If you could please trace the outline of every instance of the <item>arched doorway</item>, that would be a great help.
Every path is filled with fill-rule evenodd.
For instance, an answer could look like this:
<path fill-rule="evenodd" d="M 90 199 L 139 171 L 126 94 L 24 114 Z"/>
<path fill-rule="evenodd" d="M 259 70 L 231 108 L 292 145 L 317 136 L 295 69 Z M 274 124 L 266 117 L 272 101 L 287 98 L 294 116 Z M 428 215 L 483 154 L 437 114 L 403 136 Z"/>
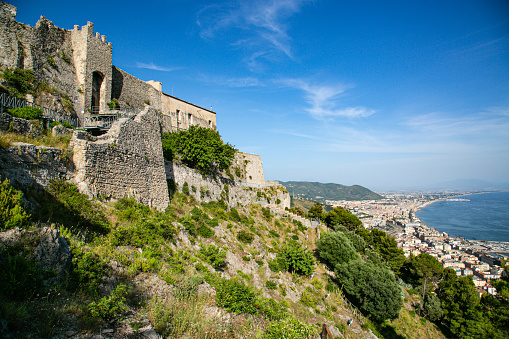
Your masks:
<path fill-rule="evenodd" d="M 100 110 L 100 106 L 101 88 L 104 76 L 99 72 L 95 71 L 91 74 L 93 75 L 92 84 L 92 92 L 91 109 L 92 113 L 97 114 L 98 114 Z"/>

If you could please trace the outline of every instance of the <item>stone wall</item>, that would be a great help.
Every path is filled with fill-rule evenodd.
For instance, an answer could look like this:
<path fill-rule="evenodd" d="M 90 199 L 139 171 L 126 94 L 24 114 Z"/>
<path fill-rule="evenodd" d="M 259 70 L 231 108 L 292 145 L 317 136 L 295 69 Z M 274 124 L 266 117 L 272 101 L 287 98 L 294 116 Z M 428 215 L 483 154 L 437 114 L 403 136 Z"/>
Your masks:
<path fill-rule="evenodd" d="M 139 114 L 133 119 L 121 119 L 112 126 L 108 133 L 98 138 L 94 141 L 87 139 L 87 135 L 79 131 L 75 132 L 71 141 L 74 153 L 73 158 L 76 169 L 76 174 L 74 180 L 80 192 L 93 196 L 102 196 L 108 198 L 121 198 L 127 196 L 133 197 L 142 204 L 164 210 L 169 205 L 169 199 L 161 141 L 161 134 L 171 127 L 166 117 L 154 110 L 146 108 L 143 112 Z"/>
<path fill-rule="evenodd" d="M 265 185 L 266 184 L 262 165 L 261 156 L 253 154 L 238 152 L 235 156 L 234 162 L 232 166 L 239 169 L 241 174 L 238 180 L 241 182 L 245 183 L 261 185 Z"/>
<path fill-rule="evenodd" d="M 273 205 L 281 208 L 290 207 L 290 196 L 284 187 L 280 185 L 253 185 L 238 183 L 228 177 L 220 175 L 209 175 L 204 177 L 196 171 L 175 162 L 165 161 L 167 179 L 172 181 L 177 184 L 177 189 L 182 192 L 183 183 L 187 183 L 190 195 L 200 202 L 205 202 L 223 200 L 227 203 L 229 207 L 246 206 L 252 203 L 257 203 L 263 205 Z"/>
<path fill-rule="evenodd" d="M 118 68 L 113 65 L 112 72 L 112 97 L 118 99 L 122 104 L 126 104 L 125 108 L 134 107 L 142 107 L 149 101 L 150 106 L 157 110 L 161 110 L 161 93 L 151 85 L 137 78 Z"/>

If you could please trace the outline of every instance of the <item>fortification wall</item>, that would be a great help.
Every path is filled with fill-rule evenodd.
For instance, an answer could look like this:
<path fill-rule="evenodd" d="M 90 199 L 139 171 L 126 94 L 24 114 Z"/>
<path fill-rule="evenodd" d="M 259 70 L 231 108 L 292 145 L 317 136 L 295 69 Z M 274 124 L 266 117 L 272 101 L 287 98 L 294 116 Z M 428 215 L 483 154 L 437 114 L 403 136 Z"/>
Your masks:
<path fill-rule="evenodd" d="M 164 209 L 169 205 L 169 200 L 164 161 L 162 152 L 161 133 L 169 128 L 169 123 L 166 118 L 154 110 L 148 108 L 143 112 L 137 115 L 135 119 L 121 119 L 114 124 L 108 133 L 100 137 L 95 141 L 88 140 L 84 132 L 75 132 L 71 141 L 74 153 L 73 159 L 76 169 L 76 174 L 74 180 L 80 192 L 93 196 L 101 196 L 109 198 L 121 198 L 127 196 L 133 197 L 140 203 L 159 209 Z"/>
<path fill-rule="evenodd" d="M 262 185 L 250 184 L 240 184 L 228 177 L 217 175 L 215 176 L 211 175 L 204 177 L 196 171 L 175 162 L 165 161 L 167 180 L 172 181 L 176 184 L 176 188 L 181 192 L 185 182 L 188 185 L 189 195 L 193 196 L 198 202 L 205 202 L 223 200 L 227 203 L 230 208 L 239 206 L 240 205 L 245 206 L 253 203 L 257 203 L 263 205 L 272 205 L 277 206 L 284 210 L 285 207 L 290 207 L 290 197 L 286 189 L 282 186 L 278 184 Z"/>
<path fill-rule="evenodd" d="M 127 104 L 131 107 L 143 107 L 149 101 L 151 107 L 157 110 L 161 110 L 161 93 L 151 85 L 114 66 L 112 68 L 112 97 L 117 98 L 118 100 Z"/>
<path fill-rule="evenodd" d="M 237 152 L 235 156 L 233 167 L 240 169 L 241 175 L 238 179 L 241 182 L 251 184 L 264 185 L 266 184 L 264 176 L 262 163 L 260 155 L 245 153 Z"/>

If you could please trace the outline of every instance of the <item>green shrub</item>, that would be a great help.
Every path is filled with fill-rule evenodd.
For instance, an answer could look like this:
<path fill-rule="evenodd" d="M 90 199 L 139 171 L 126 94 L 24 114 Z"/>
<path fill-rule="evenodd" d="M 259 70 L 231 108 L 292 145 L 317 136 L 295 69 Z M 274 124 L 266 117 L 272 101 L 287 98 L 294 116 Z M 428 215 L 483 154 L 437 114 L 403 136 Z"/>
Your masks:
<path fill-rule="evenodd" d="M 96 295 L 100 282 L 101 284 L 102 277 L 108 273 L 107 266 L 98 255 L 84 249 L 82 244 L 78 244 L 78 246 L 71 246 L 73 255 L 72 258 L 72 267 L 71 278 L 76 289 L 84 291 Z"/>
<path fill-rule="evenodd" d="M 188 277 L 178 281 L 175 284 L 175 289 L 173 294 L 176 298 L 180 300 L 184 300 L 197 295 L 198 290 L 198 286 L 204 282 L 203 277 L 198 275 L 194 275 L 189 277 Z"/>
<path fill-rule="evenodd" d="M 214 245 L 205 246 L 200 248 L 198 255 L 213 267 L 218 270 L 224 268 L 226 265 L 225 258 L 226 260 L 226 251 L 220 247 Z"/>
<path fill-rule="evenodd" d="M 126 304 L 127 286 L 122 284 L 116 287 L 111 293 L 108 297 L 104 297 L 99 300 L 99 302 L 93 302 L 88 305 L 88 309 L 93 317 L 99 317 L 103 319 L 108 320 L 114 318 L 114 317 L 127 311 L 128 307 Z"/>
<path fill-rule="evenodd" d="M 379 322 L 388 319 L 393 319 L 397 317 L 402 306 L 401 288 L 397 284 L 393 273 L 385 268 L 376 266 L 369 262 L 364 262 L 360 259 L 341 264 L 337 264 L 334 271 L 338 280 L 349 300 L 353 302 L 360 310 L 366 313 L 373 319 Z"/>
<path fill-rule="evenodd" d="M 0 253 L 0 295 L 7 297 L 8 299 L 21 300 L 29 299 L 34 296 L 37 291 L 42 287 L 42 272 L 36 268 L 36 263 L 32 260 L 27 259 L 25 255 L 10 253 L 3 249 Z"/>
<path fill-rule="evenodd" d="M 267 288 L 273 290 L 277 289 L 277 283 L 273 282 L 274 281 L 267 280 L 265 285 L 266 287 Z"/>
<path fill-rule="evenodd" d="M 273 230 L 270 230 L 269 233 L 272 237 L 277 238 L 281 237 L 280 236 L 279 233 Z"/>
<path fill-rule="evenodd" d="M 251 244 L 254 239 L 254 235 L 251 233 L 244 230 L 242 230 L 237 233 L 237 238 L 240 242 Z"/>
<path fill-rule="evenodd" d="M 212 129 L 193 125 L 187 131 L 183 130 L 164 134 L 162 140 L 163 152 L 165 159 L 170 160 L 178 158 L 190 168 L 195 168 L 203 174 L 207 174 L 212 172 L 216 166 L 220 170 L 226 170 L 232 163 L 236 149 L 229 144 L 226 144 L 222 141 L 218 132 Z"/>
<path fill-rule="evenodd" d="M 8 111 L 12 116 L 28 120 L 37 120 L 42 118 L 43 114 L 43 110 L 39 108 L 26 106 L 22 108 L 16 108 L 8 110 Z"/>
<path fill-rule="evenodd" d="M 35 82 L 35 76 L 33 70 L 29 69 L 14 69 L 14 70 L 7 68 L 3 73 L 3 77 L 10 87 L 8 88 L 9 94 L 18 97 L 22 97 L 26 94 L 29 93 L 33 94 Z"/>
<path fill-rule="evenodd" d="M 68 64 L 72 63 L 71 62 L 71 59 L 67 56 L 65 55 L 64 51 L 62 51 L 62 55 L 61 56 L 62 60 Z"/>
<path fill-rule="evenodd" d="M 75 129 L 75 127 L 70 124 L 69 123 L 65 121 L 63 122 L 54 121 L 50 123 L 50 128 L 54 128 L 53 127 L 58 125 L 62 125 L 66 128 L 71 129 Z"/>
<path fill-rule="evenodd" d="M 182 193 L 188 196 L 190 192 L 189 191 L 189 187 L 187 182 L 186 180 L 183 184 L 182 189 Z"/>
<path fill-rule="evenodd" d="M 270 221 L 272 217 L 272 215 L 270 209 L 270 208 L 266 207 L 268 208 L 262 208 L 262 214 L 266 220 Z"/>
<path fill-rule="evenodd" d="M 256 295 L 249 286 L 245 286 L 244 284 L 233 279 L 228 280 L 224 279 L 216 286 L 216 303 L 218 306 L 226 308 L 228 312 L 256 314 L 257 310 L 255 306 Z"/>
<path fill-rule="evenodd" d="M 313 327 L 293 318 L 289 318 L 278 321 L 272 321 L 269 325 L 265 330 L 263 339 L 279 339 L 283 338 L 288 339 L 310 339 L 316 337 L 318 331 Z"/>
<path fill-rule="evenodd" d="M 4 230 L 16 227 L 23 227 L 29 225 L 30 216 L 23 208 L 22 192 L 14 189 L 10 184 L 10 180 L 6 179 L 2 182 L 0 182 L 0 230 Z"/>
<path fill-rule="evenodd" d="M 360 256 L 355 249 L 346 235 L 342 232 L 330 232 L 322 235 L 316 244 L 318 249 L 319 256 L 330 269 L 334 269 L 335 265 L 346 263 L 355 260 L 360 260 Z"/>
<path fill-rule="evenodd" d="M 53 67 L 56 67 L 56 62 L 54 60 L 51 56 L 47 56 L 46 59 L 49 65 Z"/>
<path fill-rule="evenodd" d="M 76 186 L 63 180 L 53 180 L 47 188 L 47 193 L 44 198 L 40 200 L 42 207 L 39 211 L 39 219 L 44 220 L 48 220 L 82 232 L 86 235 L 88 232 L 107 233 L 109 229 L 109 224 L 101 206 L 89 200 L 88 196 L 78 192 Z"/>
<path fill-rule="evenodd" d="M 120 107 L 119 101 L 115 98 L 114 98 L 109 102 L 107 103 L 107 107 L 108 106 L 110 110 L 118 110 Z"/>
<path fill-rule="evenodd" d="M 300 302 L 309 307 L 315 308 L 317 305 L 317 298 L 308 291 L 303 291 L 301 295 L 301 297 Z"/>
<path fill-rule="evenodd" d="M 213 237 L 215 234 L 214 230 L 213 230 L 209 227 L 206 225 L 200 225 L 196 230 L 197 234 L 201 236 L 201 237 L 208 238 Z"/>
<path fill-rule="evenodd" d="M 259 314 L 263 315 L 271 320 L 279 320 L 288 317 L 288 312 L 286 308 L 278 303 L 272 298 L 257 298 L 255 305 L 257 307 Z"/>
<path fill-rule="evenodd" d="M 277 255 L 277 260 L 279 264 L 279 267 L 289 272 L 307 276 L 311 274 L 314 270 L 314 260 L 313 256 L 310 252 L 306 252 L 299 243 L 293 241 L 289 243 L 284 245 Z"/>

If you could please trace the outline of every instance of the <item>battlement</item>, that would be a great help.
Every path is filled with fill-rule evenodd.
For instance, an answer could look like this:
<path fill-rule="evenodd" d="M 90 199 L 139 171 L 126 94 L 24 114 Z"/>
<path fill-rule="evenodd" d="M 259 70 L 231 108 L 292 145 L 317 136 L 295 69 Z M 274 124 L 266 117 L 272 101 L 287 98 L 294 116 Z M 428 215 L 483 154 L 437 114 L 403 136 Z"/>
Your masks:
<path fill-rule="evenodd" d="M 107 38 L 105 35 L 101 35 L 98 31 L 94 33 L 94 25 L 93 23 L 89 21 L 86 25 L 81 27 L 81 30 L 79 25 L 74 25 L 72 32 L 75 35 L 81 34 L 84 38 L 91 39 L 95 38 L 98 42 L 100 42 L 106 45 L 110 48 L 112 48 L 112 44 L 111 42 L 107 42 Z"/>

